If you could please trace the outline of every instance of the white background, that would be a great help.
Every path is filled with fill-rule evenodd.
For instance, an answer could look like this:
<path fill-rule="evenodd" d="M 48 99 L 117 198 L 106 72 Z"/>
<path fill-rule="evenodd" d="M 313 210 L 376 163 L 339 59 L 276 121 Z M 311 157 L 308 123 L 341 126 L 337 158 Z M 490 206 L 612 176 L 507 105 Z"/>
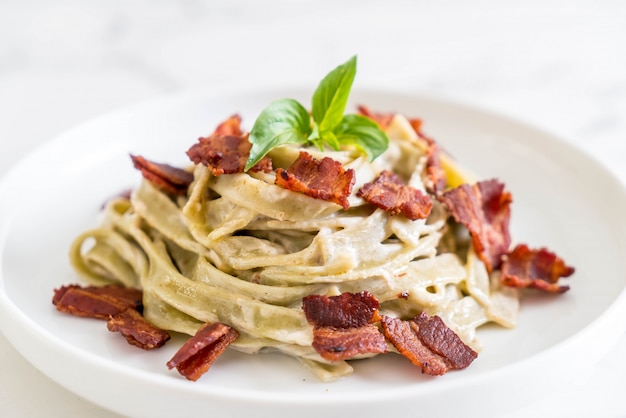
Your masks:
<path fill-rule="evenodd" d="M 357 53 L 359 60 L 357 84 L 391 86 L 448 97 L 513 116 L 561 136 L 599 158 L 621 179 L 626 181 L 626 2 L 618 0 L 436 1 L 365 0 L 171 1 L 0 0 L 0 176 L 36 146 L 85 120 L 123 106 L 181 92 L 220 89 L 231 86 L 306 82 L 313 87 L 327 71 Z M 626 335 L 599 363 L 594 374 L 560 388 L 545 388 L 545 398 L 528 400 L 527 406 L 506 416 L 609 417 L 626 416 Z M 4 417 L 112 417 L 117 416 L 83 400 L 54 383 L 29 365 L 0 333 L 0 414 Z"/>

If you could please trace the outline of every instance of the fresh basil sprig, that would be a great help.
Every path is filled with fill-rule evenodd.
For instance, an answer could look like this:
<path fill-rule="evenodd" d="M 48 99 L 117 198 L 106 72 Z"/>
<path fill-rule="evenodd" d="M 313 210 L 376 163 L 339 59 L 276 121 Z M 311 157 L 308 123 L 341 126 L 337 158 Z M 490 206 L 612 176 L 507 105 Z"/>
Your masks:
<path fill-rule="evenodd" d="M 364 153 L 372 161 L 387 149 L 389 141 L 386 134 L 380 129 L 377 123 L 366 117 L 355 114 L 343 115 L 356 72 L 357 58 L 354 56 L 348 61 L 332 70 L 319 84 L 312 97 L 311 116 L 305 107 L 294 99 L 281 99 L 273 102 L 263 110 L 256 120 L 250 132 L 249 139 L 252 145 L 245 169 L 247 171 L 262 159 L 272 149 L 283 144 L 308 144 L 315 145 L 321 150 L 326 146 L 338 151 L 342 145 L 352 146 Z"/>

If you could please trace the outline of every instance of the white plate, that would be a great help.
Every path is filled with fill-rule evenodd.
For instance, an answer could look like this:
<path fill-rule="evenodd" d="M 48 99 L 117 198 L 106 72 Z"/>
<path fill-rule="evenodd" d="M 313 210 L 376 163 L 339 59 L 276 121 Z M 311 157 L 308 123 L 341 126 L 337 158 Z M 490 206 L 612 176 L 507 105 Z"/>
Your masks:
<path fill-rule="evenodd" d="M 70 390 L 106 408 L 128 416 L 167 417 L 184 415 L 241 416 L 340 416 L 357 413 L 361 416 L 383 416 L 415 410 L 428 417 L 469 411 L 484 416 L 508 410 L 590 369 L 624 330 L 625 301 L 626 192 L 604 168 L 582 152 L 545 133 L 507 118 L 451 102 L 390 92 L 354 91 L 353 102 L 369 105 L 373 110 L 398 111 L 425 119 L 425 130 L 466 166 L 484 178 L 499 177 L 513 193 L 512 232 L 515 241 L 551 248 L 576 268 L 569 292 L 560 296 L 540 295 L 523 299 L 518 328 L 510 331 L 492 325 L 478 332 L 485 348 L 469 369 L 436 378 L 426 377 L 400 356 L 389 355 L 356 363 L 354 375 L 335 383 L 320 383 L 291 358 L 278 355 L 250 356 L 228 351 L 197 383 L 189 382 L 164 366 L 180 343 L 178 339 L 151 353 L 127 345 L 119 335 L 108 332 L 103 321 L 76 318 L 56 312 L 50 301 L 55 287 L 78 281 L 68 262 L 68 246 L 77 233 L 96 224 L 100 204 L 115 193 L 137 184 L 140 176 L 131 166 L 129 151 L 150 159 L 175 164 L 187 163 L 185 152 L 200 136 L 210 133 L 218 122 L 235 112 L 242 114 L 248 129 L 261 109 L 273 99 L 290 96 L 308 103 L 312 90 L 281 91 L 274 90 L 251 93 L 236 93 L 218 97 L 186 96 L 135 107 L 83 125 L 47 144 L 15 167 L 0 185 L 0 324 L 4 333 L 20 352 L 40 370 Z"/>

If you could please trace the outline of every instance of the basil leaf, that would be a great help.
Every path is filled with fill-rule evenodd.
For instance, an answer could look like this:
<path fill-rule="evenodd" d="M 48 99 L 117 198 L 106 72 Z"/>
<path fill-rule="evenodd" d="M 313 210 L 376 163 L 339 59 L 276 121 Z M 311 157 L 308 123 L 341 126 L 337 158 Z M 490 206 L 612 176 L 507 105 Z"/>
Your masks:
<path fill-rule="evenodd" d="M 249 140 L 252 145 L 249 157 L 243 170 L 247 171 L 257 163 L 273 148 L 285 144 L 296 144 L 305 143 L 312 131 L 309 112 L 297 101 L 293 99 L 281 99 L 273 102 L 265 108 L 257 118 L 249 134 Z"/>
<path fill-rule="evenodd" d="M 359 115 L 344 115 L 349 95 L 356 73 L 357 57 L 353 57 L 330 72 L 319 84 L 313 95 L 311 116 L 300 103 L 293 99 L 282 99 L 273 102 L 260 113 L 250 133 L 249 140 L 252 145 L 245 167 L 245 172 L 256 164 L 273 148 L 285 144 L 302 144 L 313 145 L 322 150 L 327 146 L 337 151 L 344 145 L 355 147 L 368 156 L 371 161 L 387 150 L 389 141 L 386 135 L 373 120 Z"/>
<path fill-rule="evenodd" d="M 323 138 L 322 138 L 327 145 L 334 150 L 337 151 L 340 149 L 340 144 L 339 140 L 335 134 L 334 132 L 330 131 L 324 134 Z"/>
<path fill-rule="evenodd" d="M 334 132 L 339 142 L 346 145 L 351 145 L 363 151 L 368 157 L 371 162 L 384 152 L 388 148 L 389 140 L 385 132 L 381 130 L 378 124 L 372 120 L 364 116 L 355 114 L 344 115 L 344 117 L 341 122 L 336 128 Z"/>
<path fill-rule="evenodd" d="M 321 81 L 313 95 L 312 100 L 312 114 L 314 122 L 318 125 L 322 138 L 325 132 L 331 131 L 341 122 L 347 103 L 350 91 L 356 72 L 357 58 L 354 56 L 345 63 L 337 67 L 333 70 Z"/>

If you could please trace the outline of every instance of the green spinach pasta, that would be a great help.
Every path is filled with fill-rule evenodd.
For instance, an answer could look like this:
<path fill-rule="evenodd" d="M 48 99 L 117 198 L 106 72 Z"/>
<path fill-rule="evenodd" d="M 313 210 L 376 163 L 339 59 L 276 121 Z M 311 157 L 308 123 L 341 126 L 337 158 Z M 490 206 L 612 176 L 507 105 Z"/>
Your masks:
<path fill-rule="evenodd" d="M 432 209 L 426 218 L 412 220 L 372 205 L 357 192 L 385 171 L 397 174 L 407 185 L 427 195 L 428 150 L 406 116 L 394 114 L 383 127 L 390 144 L 373 162 L 352 146 L 337 151 L 293 144 L 278 145 L 266 154 L 275 167 L 289 167 L 303 150 L 316 159 L 330 158 L 354 173 L 355 182 L 345 206 L 276 185 L 277 171 L 247 171 L 217 175 L 200 162 L 184 169 L 194 177 L 184 193 L 173 195 L 144 178 L 128 198 L 112 199 L 106 206 L 100 226 L 79 235 L 71 246 L 71 263 L 82 277 L 96 285 L 117 284 L 142 290 L 144 318 L 159 328 L 192 336 L 205 323 L 224 323 L 237 330 L 239 336 L 229 347 L 248 353 L 278 351 L 296 358 L 324 382 L 351 374 L 350 360 L 328 360 L 312 347 L 314 332 L 302 309 L 303 298 L 312 295 L 332 296 L 367 291 L 378 300 L 380 315 L 395 318 L 411 318 L 423 312 L 440 318 L 466 344 L 478 351 L 481 346 L 475 330 L 490 321 L 506 327 L 515 327 L 519 301 L 517 289 L 503 285 L 479 256 L 469 234 L 453 220 L 442 201 L 432 198 Z M 442 155 L 448 186 L 474 181 L 447 157 Z"/>

